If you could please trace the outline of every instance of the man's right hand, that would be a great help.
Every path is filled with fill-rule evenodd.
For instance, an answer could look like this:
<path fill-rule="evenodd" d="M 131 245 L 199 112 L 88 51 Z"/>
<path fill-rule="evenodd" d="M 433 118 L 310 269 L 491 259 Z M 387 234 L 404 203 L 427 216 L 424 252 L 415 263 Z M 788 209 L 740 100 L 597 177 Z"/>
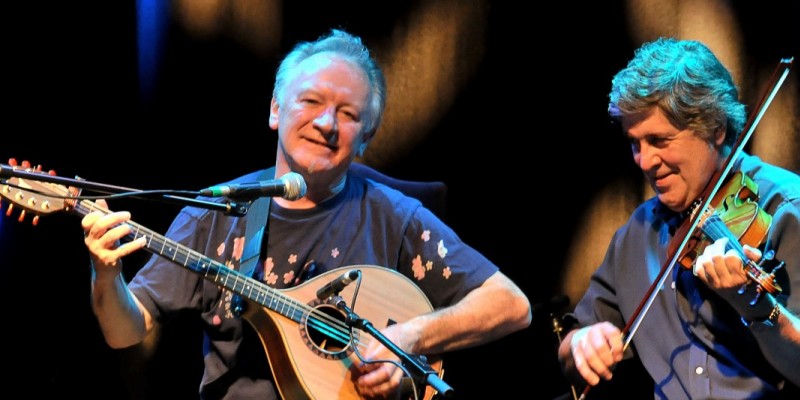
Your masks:
<path fill-rule="evenodd" d="M 561 345 L 560 354 L 565 357 L 567 352 L 571 355 L 572 363 L 561 363 L 572 369 L 569 374 L 574 376 L 576 371 L 586 383 L 593 386 L 598 384 L 601 378 L 607 380 L 611 380 L 613 367 L 623 359 L 623 347 L 621 330 L 609 322 L 601 322 L 577 330 L 571 331 Z"/>

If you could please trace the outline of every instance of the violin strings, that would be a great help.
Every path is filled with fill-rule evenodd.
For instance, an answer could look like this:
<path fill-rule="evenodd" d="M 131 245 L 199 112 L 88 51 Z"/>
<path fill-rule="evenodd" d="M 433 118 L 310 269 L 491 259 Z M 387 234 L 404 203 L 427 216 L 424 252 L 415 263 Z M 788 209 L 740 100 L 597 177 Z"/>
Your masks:
<path fill-rule="evenodd" d="M 704 222 L 700 228 L 714 241 L 724 238 L 728 238 L 728 247 L 736 250 L 743 259 L 746 259 L 743 246 L 739 243 L 738 239 L 734 235 L 722 221 L 718 214 L 714 213 L 713 209 L 710 208 L 707 213 Z"/>

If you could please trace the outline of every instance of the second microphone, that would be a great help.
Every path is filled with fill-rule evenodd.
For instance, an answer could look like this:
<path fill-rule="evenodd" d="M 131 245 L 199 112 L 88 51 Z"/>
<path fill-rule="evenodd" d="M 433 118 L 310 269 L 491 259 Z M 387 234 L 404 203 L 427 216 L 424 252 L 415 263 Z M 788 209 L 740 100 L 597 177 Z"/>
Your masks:
<path fill-rule="evenodd" d="M 356 269 L 352 269 L 347 271 L 335 279 L 318 289 L 316 293 L 318 300 L 324 300 L 339 293 L 348 285 L 360 277 L 361 271 Z"/>

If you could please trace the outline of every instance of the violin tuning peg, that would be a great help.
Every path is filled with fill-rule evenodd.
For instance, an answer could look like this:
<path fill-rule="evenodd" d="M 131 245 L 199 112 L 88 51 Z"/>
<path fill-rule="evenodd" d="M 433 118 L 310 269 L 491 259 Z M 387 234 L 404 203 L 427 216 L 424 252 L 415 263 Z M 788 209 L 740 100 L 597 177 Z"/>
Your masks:
<path fill-rule="evenodd" d="M 785 266 L 785 261 L 782 260 L 777 266 L 773 268 L 770 274 L 770 275 L 774 276 L 775 272 L 776 272 Z"/>
<path fill-rule="evenodd" d="M 757 303 L 761 296 L 763 291 L 762 292 L 761 287 L 759 287 L 754 297 L 750 302 L 750 306 L 754 306 Z"/>
<path fill-rule="evenodd" d="M 737 293 L 740 295 L 744 294 L 746 292 L 747 284 L 743 284 L 738 290 Z"/>

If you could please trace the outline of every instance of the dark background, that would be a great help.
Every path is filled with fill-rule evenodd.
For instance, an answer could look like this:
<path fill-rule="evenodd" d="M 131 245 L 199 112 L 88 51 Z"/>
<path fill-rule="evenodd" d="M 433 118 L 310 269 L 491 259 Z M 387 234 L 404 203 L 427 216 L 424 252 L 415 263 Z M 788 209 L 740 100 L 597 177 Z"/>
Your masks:
<path fill-rule="evenodd" d="M 568 3 L 511 6 L 504 2 L 487 2 L 487 50 L 472 79 L 425 139 L 403 158 L 382 164 L 381 171 L 398 178 L 443 181 L 449 186 L 447 220 L 465 240 L 498 264 L 522 288 L 536 306 L 532 327 L 485 346 L 453 353 L 445 359 L 445 379 L 461 398 L 483 398 L 478 393 L 492 394 L 490 398 L 553 398 L 569 391 L 557 365 L 550 313 L 549 300 L 562 294 L 558 288 L 571 238 L 581 227 L 581 211 L 602 186 L 620 179 L 639 182 L 622 137 L 609 126 L 605 114 L 610 77 L 627 62 L 635 45 L 627 33 L 624 3 L 613 1 L 601 6 Z M 281 46 L 272 57 L 256 56 L 228 37 L 195 38 L 167 20 L 164 58 L 151 90 L 143 95 L 137 65 L 136 8 L 134 2 L 106 3 L 4 5 L 3 124 L 0 163 L 12 157 L 55 169 L 59 175 L 142 189 L 199 189 L 274 163 L 275 137 L 267 126 L 269 100 L 276 61 L 298 40 L 310 40 L 337 25 L 362 36 L 368 45 L 391 37 L 390 26 L 409 6 L 362 2 L 288 2 L 283 5 Z M 4 336 L 8 353 L 4 388 L 21 386 L 29 397 L 52 396 L 125 399 L 143 395 L 150 397 L 194 398 L 201 369 L 191 322 L 169 329 L 152 362 L 140 365 L 132 351 L 112 351 L 104 343 L 89 305 L 89 268 L 78 217 L 61 213 L 43 218 L 37 226 L 16 222 L 17 213 L 0 216 L 0 290 L 5 301 Z M 767 64 L 798 50 L 797 10 L 787 2 L 733 2 L 744 34 L 746 55 L 754 65 Z M 111 208 L 132 210 L 136 222 L 163 233 L 179 207 L 137 200 L 113 200 Z M 130 277 L 148 256 L 143 252 L 126 259 L 126 272 Z M 145 365 L 144 381 L 129 377 Z M 640 381 L 630 380 L 630 396 Z"/>

